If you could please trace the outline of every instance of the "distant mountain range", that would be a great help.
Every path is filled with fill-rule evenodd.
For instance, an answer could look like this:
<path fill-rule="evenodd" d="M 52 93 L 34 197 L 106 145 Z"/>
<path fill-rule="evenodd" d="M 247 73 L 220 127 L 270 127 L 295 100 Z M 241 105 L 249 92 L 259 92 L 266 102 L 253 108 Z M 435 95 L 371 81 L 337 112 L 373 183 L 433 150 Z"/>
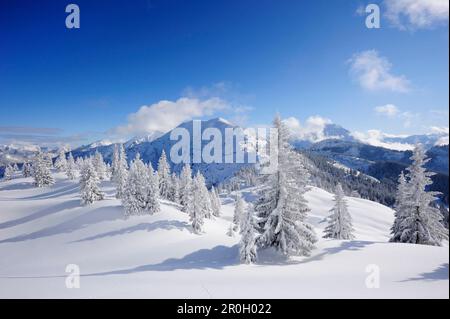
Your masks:
<path fill-rule="evenodd" d="M 163 134 L 157 132 L 143 138 L 134 138 L 124 144 L 128 160 L 134 159 L 138 153 L 145 163 L 151 163 L 155 169 L 159 159 L 163 150 L 165 151 L 170 162 L 170 152 L 173 145 L 177 142 L 170 139 L 172 130 Z M 242 163 L 243 164 L 225 163 L 225 152 L 222 153 L 222 163 L 193 163 L 191 166 L 193 171 L 201 171 L 209 185 L 217 184 L 230 177 L 241 168 L 248 164 Z M 89 145 L 72 150 L 73 157 L 85 157 L 93 155 L 98 150 L 107 162 L 111 162 L 115 144 L 95 146 Z M 224 138 L 226 128 L 234 128 L 234 125 L 222 118 L 215 118 L 210 120 L 201 121 L 201 133 L 203 134 L 204 130 L 208 128 L 215 128 L 219 130 Z M 189 136 L 193 137 L 193 126 L 194 121 L 190 121 L 180 124 L 177 128 L 184 128 L 189 132 Z M 173 172 L 180 172 L 184 164 L 179 164 L 171 162 Z M 190 142 L 190 158 L 193 159 L 194 144 L 192 139 Z M 201 151 L 204 145 L 208 144 L 208 141 L 202 141 Z M 224 141 L 222 141 L 222 150 L 225 150 Z M 235 150 L 232 155 L 235 157 Z"/>
<path fill-rule="evenodd" d="M 294 136 L 291 141 L 293 146 L 299 150 L 310 152 L 321 156 L 350 169 L 357 170 L 369 176 L 379 179 L 388 178 L 394 182 L 400 171 L 410 164 L 411 150 L 402 150 L 402 151 L 375 145 L 357 138 L 348 130 L 336 124 L 329 123 L 323 126 L 322 131 L 308 133 L 300 138 Z M 431 159 L 427 165 L 428 169 L 438 173 L 439 190 L 448 193 L 448 182 L 443 181 L 449 175 L 449 145 L 439 145 L 446 134 L 430 134 L 407 136 L 383 136 L 383 143 L 393 143 L 411 146 L 418 142 L 422 143 L 427 150 L 427 154 Z M 164 149 L 170 161 L 170 150 L 177 141 L 170 140 L 171 131 L 163 133 L 156 132 L 143 136 L 136 137 L 123 144 L 129 161 L 133 159 L 138 152 L 145 162 L 150 163 L 156 168 L 159 157 Z M 246 164 L 206 163 L 196 163 L 191 166 L 194 171 L 199 170 L 204 174 L 208 184 L 216 184 L 230 177 Z M 113 152 L 115 144 L 105 140 L 76 148 L 71 152 L 75 158 L 91 156 L 97 151 L 101 153 L 107 162 L 111 162 Z M 17 162 L 27 160 L 35 153 L 36 149 L 2 146 L 0 150 L 0 163 Z M 218 128 L 224 137 L 225 128 L 232 128 L 236 127 L 225 119 L 219 118 L 201 121 L 202 132 L 208 128 Z M 192 137 L 194 121 L 188 121 L 177 126 L 187 130 Z M 181 164 L 172 163 L 172 168 L 176 173 L 181 170 Z M 193 141 L 190 141 L 190 155 L 192 159 L 193 147 Z M 209 142 L 202 141 L 201 149 Z"/>

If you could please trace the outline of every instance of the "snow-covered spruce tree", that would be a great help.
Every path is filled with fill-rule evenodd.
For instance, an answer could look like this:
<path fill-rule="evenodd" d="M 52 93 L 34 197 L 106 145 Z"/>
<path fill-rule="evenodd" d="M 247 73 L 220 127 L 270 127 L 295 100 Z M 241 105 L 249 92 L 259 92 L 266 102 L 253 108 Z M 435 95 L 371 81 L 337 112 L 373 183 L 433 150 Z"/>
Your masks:
<path fill-rule="evenodd" d="M 202 231 L 202 227 L 204 222 L 204 218 L 210 214 L 210 208 L 209 197 L 206 191 L 206 197 L 204 189 L 206 189 L 205 182 L 204 178 L 200 172 L 198 171 L 192 182 L 190 195 L 187 201 L 187 211 L 185 211 L 189 214 L 192 227 L 195 233 L 200 234 Z"/>
<path fill-rule="evenodd" d="M 254 212 L 252 207 L 249 204 L 242 217 L 241 228 L 241 239 L 239 245 L 240 260 L 243 263 L 249 264 L 257 261 L 257 247 L 256 242 L 257 236 L 255 228 Z"/>
<path fill-rule="evenodd" d="M 7 180 L 11 180 L 13 175 L 14 171 L 13 167 L 9 164 L 8 164 L 5 169 L 3 179 L 7 181 Z"/>
<path fill-rule="evenodd" d="M 154 171 L 150 162 L 147 168 L 147 173 L 146 196 L 146 204 L 144 209 L 148 214 L 152 214 L 156 213 L 160 211 L 159 194 L 159 185 L 157 175 Z"/>
<path fill-rule="evenodd" d="M 176 173 L 172 173 L 171 179 L 169 196 L 169 200 L 175 203 L 179 203 L 180 201 L 180 197 L 179 180 L 178 175 L 177 177 Z"/>
<path fill-rule="evenodd" d="M 441 213 L 443 217 L 443 224 L 446 229 L 449 229 L 449 208 L 447 207 L 443 204 L 441 204 L 441 206 L 439 208 Z"/>
<path fill-rule="evenodd" d="M 210 196 L 209 192 L 206 186 L 206 182 L 204 177 L 201 173 L 197 172 L 198 177 L 199 181 L 202 198 L 202 200 L 204 203 L 205 213 L 205 217 L 207 218 L 211 218 L 213 213 L 212 208 Z"/>
<path fill-rule="evenodd" d="M 67 161 L 66 159 L 65 150 L 66 149 L 62 148 L 59 153 L 58 157 L 55 162 L 54 166 L 58 171 L 62 172 L 66 170 Z"/>
<path fill-rule="evenodd" d="M 104 199 L 104 195 L 101 191 L 99 187 L 100 182 L 97 173 L 96 169 L 94 167 L 91 159 L 89 159 L 84 161 L 84 165 L 80 173 L 80 191 L 81 201 L 82 205 L 87 205 L 91 204 L 96 201 Z"/>
<path fill-rule="evenodd" d="M 117 174 L 116 171 L 118 170 L 120 159 L 119 153 L 119 149 L 117 144 L 115 144 L 113 154 L 111 166 L 111 180 L 112 182 L 116 182 L 116 178 Z"/>
<path fill-rule="evenodd" d="M 411 159 L 414 162 L 407 168 L 405 197 L 407 205 L 398 212 L 393 227 L 396 231 L 393 235 L 391 241 L 398 242 L 427 245 L 440 246 L 443 240 L 448 238 L 448 230 L 443 226 L 442 221 L 443 217 L 438 208 L 431 205 L 436 199 L 437 192 L 427 191 L 427 187 L 432 184 L 431 176 L 435 173 L 425 171 L 425 164 L 429 161 L 422 146 L 417 145 L 414 150 Z"/>
<path fill-rule="evenodd" d="M 84 159 L 81 157 L 77 157 L 76 161 L 75 159 L 76 169 L 79 171 L 81 171 L 82 167 L 83 169 L 84 163 Z"/>
<path fill-rule="evenodd" d="M 128 167 L 126 155 L 123 145 L 121 145 L 119 149 L 119 162 L 116 168 L 114 173 L 115 175 L 114 179 L 116 186 L 116 198 L 121 199 L 124 192 L 124 190 L 126 186 L 128 173 Z"/>
<path fill-rule="evenodd" d="M 158 189 L 156 185 L 152 168 L 147 168 L 140 158 L 139 154 L 137 154 L 130 167 L 122 199 L 125 210 L 125 218 L 134 215 L 152 214 L 160 210 L 158 198 Z"/>
<path fill-rule="evenodd" d="M 93 165 L 97 172 L 98 177 L 101 181 L 102 180 L 106 179 L 107 175 L 107 168 L 102 156 L 100 152 L 96 151 L 93 159 L 92 160 Z"/>
<path fill-rule="evenodd" d="M 182 210 L 187 213 L 187 207 L 189 202 L 192 195 L 191 193 L 192 191 L 192 172 L 189 164 L 185 164 L 181 172 L 180 177 L 179 185 L 180 191 L 180 203 L 182 206 Z"/>
<path fill-rule="evenodd" d="M 71 151 L 68 156 L 66 167 L 66 176 L 67 176 L 69 180 L 71 180 L 75 179 L 75 177 L 76 165 L 73 157 Z"/>
<path fill-rule="evenodd" d="M 307 183 L 309 179 L 309 174 L 304 165 L 304 161 L 303 157 L 292 149 L 289 140 L 289 136 L 288 129 L 277 115 L 274 121 L 274 126 L 278 132 L 278 151 L 276 155 L 278 159 L 278 167 L 277 171 L 266 178 L 260 192 L 260 196 L 255 207 L 258 217 L 263 225 L 262 233 L 258 240 L 258 244 L 262 247 L 274 247 L 286 255 L 298 254 L 299 255 L 309 255 L 317 239 L 312 226 L 305 222 L 309 210 L 304 194 L 307 190 Z"/>
<path fill-rule="evenodd" d="M 400 241 L 401 234 L 400 227 L 403 221 L 406 216 L 406 212 L 410 211 L 412 209 L 411 202 L 409 202 L 408 189 L 407 181 L 404 172 L 402 171 L 399 176 L 397 189 L 396 196 L 396 201 L 394 207 L 395 212 L 394 213 L 395 219 L 392 227 L 391 228 L 391 233 L 393 237 L 389 240 L 392 242 L 396 242 Z"/>
<path fill-rule="evenodd" d="M 27 178 L 28 177 L 32 176 L 32 168 L 30 163 L 25 162 L 22 167 L 22 173 L 23 177 Z"/>
<path fill-rule="evenodd" d="M 238 230 L 241 225 L 242 217 L 244 213 L 245 203 L 240 194 L 238 194 L 236 195 L 235 204 L 233 218 L 233 225 L 234 225 L 233 229 L 234 231 L 238 231 Z"/>
<path fill-rule="evenodd" d="M 43 157 L 44 161 L 46 164 L 49 170 L 53 168 L 54 168 L 53 163 L 53 159 L 51 154 L 49 153 L 43 153 Z"/>
<path fill-rule="evenodd" d="M 330 212 L 333 213 L 329 216 L 328 225 L 325 229 L 324 234 L 325 232 L 324 238 L 329 238 L 345 240 L 350 240 L 354 239 L 352 223 L 352 219 L 348 209 L 347 203 L 344 197 L 345 195 L 343 191 L 340 182 L 336 187 L 334 198 L 334 205 Z"/>
<path fill-rule="evenodd" d="M 210 194 L 210 198 L 211 204 L 212 214 L 217 217 L 221 216 L 220 215 L 221 205 L 219 196 L 216 189 L 215 189 L 213 185 L 212 187 L 209 194 Z"/>
<path fill-rule="evenodd" d="M 14 171 L 19 171 L 19 167 L 18 167 L 17 163 L 14 163 L 12 167 Z"/>
<path fill-rule="evenodd" d="M 163 199 L 169 199 L 170 195 L 171 183 L 171 174 L 165 151 L 163 150 L 159 160 L 158 163 L 159 188 L 160 194 Z"/>
<path fill-rule="evenodd" d="M 54 184 L 54 180 L 51 174 L 48 159 L 49 158 L 46 154 L 39 152 L 36 156 L 33 162 L 33 170 L 34 185 L 37 187 L 45 187 Z"/>

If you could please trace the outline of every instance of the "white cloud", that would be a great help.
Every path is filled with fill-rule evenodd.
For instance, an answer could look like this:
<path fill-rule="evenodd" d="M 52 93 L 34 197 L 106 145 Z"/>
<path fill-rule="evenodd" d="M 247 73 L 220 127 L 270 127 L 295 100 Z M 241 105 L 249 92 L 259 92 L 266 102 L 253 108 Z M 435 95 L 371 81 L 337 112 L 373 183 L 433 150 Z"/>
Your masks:
<path fill-rule="evenodd" d="M 449 144 L 449 127 L 438 127 L 434 126 L 430 128 L 433 135 L 434 134 L 443 135 L 436 141 L 435 145 L 439 145 L 440 146 Z"/>
<path fill-rule="evenodd" d="M 376 112 L 379 114 L 392 118 L 397 116 L 399 112 L 399 110 L 395 105 L 391 104 L 387 104 L 383 106 L 378 106 L 374 108 L 375 112 Z"/>
<path fill-rule="evenodd" d="M 449 135 L 449 127 L 442 127 L 432 126 L 431 128 L 431 132 L 435 134 L 441 134 L 445 135 L 443 134 Z"/>
<path fill-rule="evenodd" d="M 354 137 L 362 142 L 370 145 L 375 146 L 381 147 L 389 149 L 401 151 L 410 150 L 414 149 L 414 145 L 404 143 L 394 142 L 384 142 L 384 138 L 388 137 L 392 137 L 392 135 L 388 135 L 378 130 L 368 130 L 367 133 L 357 132 L 351 133 Z"/>
<path fill-rule="evenodd" d="M 449 15 L 449 4 L 448 0 L 385 0 L 384 4 L 386 8 L 386 13 L 385 15 L 389 22 L 396 27 L 402 30 L 412 30 L 436 27 L 434 26 L 448 23 Z"/>
<path fill-rule="evenodd" d="M 379 55 L 378 51 L 374 50 L 369 50 L 357 53 L 349 60 L 350 66 L 350 72 L 361 87 L 370 91 L 387 90 L 395 92 L 408 92 L 410 89 L 410 82 L 402 75 L 398 76 L 391 73 L 392 64 L 388 60 L 388 59 Z"/>
<path fill-rule="evenodd" d="M 163 100 L 148 106 L 143 106 L 136 112 L 128 115 L 128 120 L 126 124 L 113 129 L 111 133 L 121 135 L 140 135 L 156 131 L 165 132 L 175 127 L 181 123 L 197 117 L 210 116 L 219 111 L 223 111 L 231 108 L 227 102 L 219 98 L 211 98 L 203 100 L 196 98 L 190 98 L 184 97 L 174 101 Z"/>
<path fill-rule="evenodd" d="M 301 124 L 299 120 L 294 117 L 290 117 L 284 120 L 284 122 L 290 131 L 294 139 L 308 140 L 312 142 L 317 142 L 326 138 L 323 131 L 326 125 L 332 123 L 331 120 L 318 116 L 312 116 L 307 119 L 304 124 Z"/>

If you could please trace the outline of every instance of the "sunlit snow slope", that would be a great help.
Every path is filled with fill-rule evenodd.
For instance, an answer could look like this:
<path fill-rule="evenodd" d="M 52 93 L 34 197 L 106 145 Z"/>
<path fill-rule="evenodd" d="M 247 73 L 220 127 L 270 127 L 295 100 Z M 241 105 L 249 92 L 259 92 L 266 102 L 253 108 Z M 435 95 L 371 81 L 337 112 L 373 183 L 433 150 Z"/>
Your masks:
<path fill-rule="evenodd" d="M 238 236 L 231 238 L 226 235 L 233 213 L 233 199 L 223 196 L 222 217 L 206 221 L 203 235 L 192 234 L 187 215 L 181 212 L 175 203 L 163 202 L 161 212 L 152 216 L 141 216 L 124 220 L 120 201 L 114 198 L 114 190 L 108 181 L 101 186 L 107 194 L 107 198 L 88 207 L 80 206 L 77 182 L 68 181 L 62 174 L 55 174 L 56 184 L 49 188 L 39 190 L 31 186 L 31 179 L 17 178 L 0 184 L 0 298 L 24 297 L 29 298 L 59 297 L 64 298 L 118 297 L 133 298 L 320 298 L 382 298 L 449 297 L 448 267 L 449 259 L 448 247 L 435 247 L 388 243 L 389 229 L 393 220 L 393 211 L 385 206 L 363 199 L 347 198 L 356 231 L 356 241 L 320 240 L 312 256 L 284 259 L 272 251 L 260 251 L 260 259 L 257 265 L 240 265 L 238 259 Z M 314 188 L 306 195 L 311 207 L 310 222 L 314 224 L 320 237 L 326 224 L 324 219 L 332 205 L 332 195 L 320 189 Z M 69 263 L 78 265 L 81 271 L 80 288 L 66 289 L 66 267 Z M 366 287 L 366 279 L 370 274 L 365 269 L 379 268 L 380 288 Z M 243 190 L 244 199 L 254 200 L 255 189 Z"/>

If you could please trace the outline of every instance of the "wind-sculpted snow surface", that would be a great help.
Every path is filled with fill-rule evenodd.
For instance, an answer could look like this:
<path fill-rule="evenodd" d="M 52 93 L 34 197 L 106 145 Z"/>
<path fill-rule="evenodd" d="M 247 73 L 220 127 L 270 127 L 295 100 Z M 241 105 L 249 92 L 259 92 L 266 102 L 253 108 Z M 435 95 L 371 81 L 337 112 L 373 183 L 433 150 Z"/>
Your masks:
<path fill-rule="evenodd" d="M 161 201 L 161 211 L 153 215 L 135 216 L 125 219 L 121 202 L 115 198 L 115 191 L 109 181 L 102 181 L 101 187 L 106 199 L 81 207 L 78 180 L 68 181 L 64 173 L 53 174 L 56 183 L 46 188 L 34 188 L 32 178 L 17 178 L 0 183 L 0 298 L 11 298 L 15 297 L 38 298 L 56 297 L 61 298 L 107 298 L 111 297 L 138 298 L 355 298 L 449 298 L 448 268 L 449 258 L 448 246 L 442 247 L 389 243 L 390 230 L 393 220 L 393 210 L 368 200 L 346 197 L 349 212 L 352 216 L 355 239 L 350 241 L 333 240 L 321 238 L 333 205 L 333 195 L 318 188 L 312 188 L 305 196 L 311 209 L 308 219 L 318 233 L 319 241 L 309 257 L 294 257 L 286 259 L 272 250 L 258 251 L 258 263 L 253 265 L 239 264 L 239 235 L 231 237 L 226 234 L 232 221 L 235 194 L 221 196 L 222 204 L 221 216 L 205 220 L 202 234 L 196 234 L 192 231 L 188 215 L 180 211 L 180 206 L 168 201 Z M 79 288 L 66 288 L 66 267 L 69 263 L 78 266 L 81 274 Z M 241 190 L 243 200 L 254 201 L 257 188 Z M 379 274 L 379 287 L 372 279 Z"/>

